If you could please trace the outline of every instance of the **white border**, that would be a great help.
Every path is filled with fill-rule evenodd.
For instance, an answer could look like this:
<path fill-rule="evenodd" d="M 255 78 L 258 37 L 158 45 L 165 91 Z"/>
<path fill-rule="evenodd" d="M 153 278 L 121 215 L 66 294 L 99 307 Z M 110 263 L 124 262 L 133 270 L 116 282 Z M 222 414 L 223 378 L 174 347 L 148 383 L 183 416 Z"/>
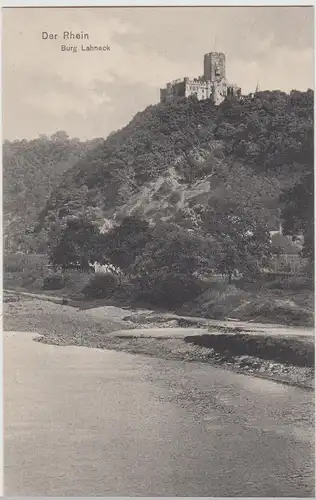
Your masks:
<path fill-rule="evenodd" d="M 231 6 L 237 7 L 250 6 L 275 6 L 299 6 L 301 7 L 306 6 L 315 7 L 315 0 L 264 0 L 266 1 L 246 0 L 240 2 L 237 0 L 224 0 L 220 1 L 204 0 L 199 0 L 195 1 L 189 0 L 138 0 L 134 1 L 126 0 L 118 0 L 114 1 L 108 0 L 66 0 L 62 1 L 46 0 L 0 0 L 0 7 L 157 7 L 183 7 L 187 6 L 196 7 L 204 7 L 208 6 L 212 7 Z"/>
<path fill-rule="evenodd" d="M 0 0 L 0 8 L 17 8 L 21 7 L 32 8 L 58 7 L 56 8 L 71 7 L 179 7 L 213 7 L 230 6 L 234 7 L 259 6 L 267 7 L 288 6 L 305 6 L 314 7 L 314 49 L 315 47 L 315 31 L 316 11 L 315 6 L 316 0 L 267 0 L 263 1 L 257 0 L 245 0 L 241 2 L 237 0 L 223 0 L 219 2 L 210 0 L 199 0 L 195 1 L 189 0 L 138 0 L 134 1 L 124 0 L 118 0 L 114 1 L 106 0 L 41 0 Z M 1 210 L 0 227 L 0 331 L 3 332 L 2 323 L 2 298 L 3 240 L 2 236 L 3 226 L 2 212 Z M 0 439 L 0 496 L 4 498 L 3 493 L 3 439 Z M 3 437 L 3 383 L 0 387 L 0 436 Z M 0 200 L 2 205 L 2 156 L 1 154 L 0 165 Z M 188 498 L 194 498 L 197 500 L 205 500 L 205 498 L 213 498 L 217 500 L 217 497 L 176 497 L 180 500 L 185 500 Z M 3 342 L 1 337 L 0 344 L 0 361 L 2 367 L 3 365 Z M 133 497 L 151 500 L 155 499 L 170 499 L 175 497 Z M 2 145 L 2 98 L 0 102 L 1 117 L 0 136 Z M 98 497 L 103 498 L 117 500 L 122 500 L 132 497 Z M 2 39 L 0 36 L 0 49 L 2 58 Z M 316 65 L 314 65 L 314 81 L 315 83 Z M 314 131 L 314 142 L 316 150 L 316 135 Z M 253 500 L 260 500 L 267 497 L 257 497 Z M 226 500 L 233 500 L 234 497 L 227 497 Z M 293 498 L 281 497 L 287 500 L 293 500 Z M 76 497 L 79 498 L 96 498 L 94 497 Z M 68 497 L 54 497 L 63 499 Z M 0 69 L 0 77 L 1 75 L 2 63 Z M 1 29 L 2 27 L 2 15 L 1 17 Z M 16 497 L 18 499 L 28 497 Z M 38 498 L 48 498 L 46 497 L 35 497 Z M 315 180 L 315 189 L 316 187 L 316 178 Z M 315 216 L 316 214 L 316 205 L 315 207 Z M 314 117 L 316 117 L 314 110 Z"/>

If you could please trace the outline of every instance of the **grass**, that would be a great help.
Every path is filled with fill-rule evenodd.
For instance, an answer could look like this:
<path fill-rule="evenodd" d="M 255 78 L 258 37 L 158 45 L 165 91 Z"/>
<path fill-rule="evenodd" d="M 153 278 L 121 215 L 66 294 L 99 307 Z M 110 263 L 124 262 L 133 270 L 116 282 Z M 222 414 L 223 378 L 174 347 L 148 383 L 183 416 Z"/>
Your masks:
<path fill-rule="evenodd" d="M 3 261 L 3 271 L 4 269 L 3 284 L 4 288 L 31 291 L 40 291 L 44 278 L 48 272 L 48 261 L 46 255 L 22 254 L 11 254 L 9 255 L 5 255 Z"/>
<path fill-rule="evenodd" d="M 314 295 L 310 280 L 299 277 L 291 280 L 291 287 L 282 283 L 268 282 L 245 283 L 240 281 L 230 285 L 222 281 L 209 282 L 208 288 L 195 300 L 183 305 L 179 312 L 185 315 L 192 315 L 215 319 L 232 318 L 247 321 L 278 323 L 288 325 L 314 326 Z"/>
<path fill-rule="evenodd" d="M 210 280 L 204 284 L 204 291 L 194 300 L 188 302 L 174 312 L 183 315 L 217 319 L 233 318 L 248 321 L 266 322 L 297 326 L 314 326 L 314 296 L 312 280 L 299 276 L 284 280 L 280 279 L 268 282 L 263 280 L 251 283 L 236 281 L 231 285 L 219 278 Z M 64 286 L 58 290 L 43 290 L 43 282 L 48 273 L 48 261 L 45 255 L 29 255 L 15 254 L 4 256 L 4 288 L 37 293 L 43 292 L 49 295 L 62 296 L 72 299 L 83 300 L 83 291 L 91 279 L 92 274 L 75 270 L 68 270 L 64 272 L 63 280 Z M 142 307 L 160 310 L 137 298 L 137 294 L 131 283 L 126 283 L 109 299 L 104 299 L 103 305 L 111 301 L 112 305 L 121 305 L 135 307 Z"/>
<path fill-rule="evenodd" d="M 18 273 L 30 272 L 41 275 L 44 268 L 48 265 L 48 261 L 46 255 L 40 254 L 17 254 L 9 254 L 5 255 L 3 260 L 4 270 L 5 273 L 13 273 L 20 272 Z"/>
<path fill-rule="evenodd" d="M 47 290 L 43 287 L 45 278 L 49 275 L 49 262 L 46 255 L 30 254 L 10 254 L 4 256 L 4 276 L 3 280 L 4 288 L 37 293 L 42 292 L 46 294 L 59 295 L 67 295 L 80 294 L 82 290 L 87 284 L 91 278 L 91 274 L 79 271 L 74 269 L 66 270 L 63 274 L 63 288 L 56 290 Z"/>

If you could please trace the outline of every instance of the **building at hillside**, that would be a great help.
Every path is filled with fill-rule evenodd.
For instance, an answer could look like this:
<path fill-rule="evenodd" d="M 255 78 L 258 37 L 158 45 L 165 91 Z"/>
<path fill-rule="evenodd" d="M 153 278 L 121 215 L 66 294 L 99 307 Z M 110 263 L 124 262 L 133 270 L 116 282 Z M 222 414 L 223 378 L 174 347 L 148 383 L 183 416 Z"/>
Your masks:
<path fill-rule="evenodd" d="M 204 55 L 204 74 L 196 78 L 185 77 L 181 79 L 174 80 L 173 82 L 167 83 L 166 88 L 160 90 L 160 102 L 170 102 L 179 97 L 187 97 L 195 95 L 198 100 L 211 99 L 215 105 L 219 105 L 225 98 L 232 96 L 239 98 L 241 95 L 241 89 L 235 85 L 228 83 L 226 79 L 226 61 L 225 54 L 220 52 L 211 52 Z"/>

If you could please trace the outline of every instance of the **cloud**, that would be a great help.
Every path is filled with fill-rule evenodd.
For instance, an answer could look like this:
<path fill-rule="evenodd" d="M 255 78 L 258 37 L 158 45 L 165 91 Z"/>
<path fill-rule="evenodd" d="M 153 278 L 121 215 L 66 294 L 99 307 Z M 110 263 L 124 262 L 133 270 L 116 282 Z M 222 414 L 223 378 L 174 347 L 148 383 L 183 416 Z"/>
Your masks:
<path fill-rule="evenodd" d="M 247 62 L 237 59 L 232 62 L 227 72 L 231 81 L 241 83 L 244 93 L 248 93 L 253 92 L 258 83 L 261 90 L 269 89 L 272 90 L 282 90 L 289 93 L 292 89 L 301 90 L 307 90 L 307 88 L 313 88 L 314 66 L 314 58 L 313 49 L 306 49 L 301 51 L 280 46 L 271 51 L 271 54 L 263 53 L 260 59 L 255 59 L 251 61 Z"/>
<path fill-rule="evenodd" d="M 179 77 L 200 75 L 203 71 L 203 54 L 215 48 L 227 54 L 227 77 L 241 85 L 245 92 L 253 91 L 258 79 L 262 88 L 289 90 L 293 88 L 302 89 L 313 86 L 313 12 L 311 8 L 286 7 L 192 8 L 141 8 L 5 8 L 3 15 L 3 90 L 4 138 L 33 137 L 39 133 L 52 133 L 58 129 L 65 129 L 69 134 L 84 137 L 103 136 L 127 123 L 136 112 L 159 100 L 159 88 L 167 82 Z M 57 33 L 70 30 L 74 32 L 88 32 L 89 41 L 42 40 L 41 31 Z M 61 52 L 61 43 L 76 44 L 110 45 L 111 52 Z"/>

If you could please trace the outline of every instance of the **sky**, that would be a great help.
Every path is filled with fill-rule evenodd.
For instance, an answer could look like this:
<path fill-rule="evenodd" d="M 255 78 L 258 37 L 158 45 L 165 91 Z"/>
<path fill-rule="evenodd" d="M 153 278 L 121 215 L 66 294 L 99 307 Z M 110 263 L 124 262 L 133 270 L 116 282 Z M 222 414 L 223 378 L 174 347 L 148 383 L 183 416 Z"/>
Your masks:
<path fill-rule="evenodd" d="M 258 81 L 261 90 L 304 90 L 314 87 L 314 40 L 313 7 L 207 7 L 59 8 L 3 8 L 2 60 L 3 138 L 9 140 L 34 138 L 41 134 L 51 135 L 58 130 L 64 130 L 71 136 L 82 140 L 103 137 L 127 124 L 135 114 L 149 105 L 159 102 L 160 88 L 173 79 L 203 74 L 203 55 L 214 50 L 226 53 L 226 74 L 229 82 L 238 84 L 245 94 L 254 91 Z M 110 51 L 61 51 L 61 45 L 76 45 L 79 49 L 81 45 L 110 45 Z M 89 40 L 62 40 L 64 31 L 89 33 Z M 43 31 L 59 35 L 57 39 L 42 39 Z"/>

